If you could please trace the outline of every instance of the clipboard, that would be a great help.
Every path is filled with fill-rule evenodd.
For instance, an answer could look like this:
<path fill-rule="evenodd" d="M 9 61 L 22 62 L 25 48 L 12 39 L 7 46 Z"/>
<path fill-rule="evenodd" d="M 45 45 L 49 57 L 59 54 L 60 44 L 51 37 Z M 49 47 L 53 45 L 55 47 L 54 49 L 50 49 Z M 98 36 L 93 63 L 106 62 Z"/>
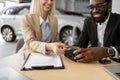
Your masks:
<path fill-rule="evenodd" d="M 65 68 L 61 57 L 60 55 L 54 54 L 47 55 L 40 53 L 33 53 L 29 54 L 26 60 L 23 65 L 21 70 L 38 70 L 53 69 L 64 69 Z"/>

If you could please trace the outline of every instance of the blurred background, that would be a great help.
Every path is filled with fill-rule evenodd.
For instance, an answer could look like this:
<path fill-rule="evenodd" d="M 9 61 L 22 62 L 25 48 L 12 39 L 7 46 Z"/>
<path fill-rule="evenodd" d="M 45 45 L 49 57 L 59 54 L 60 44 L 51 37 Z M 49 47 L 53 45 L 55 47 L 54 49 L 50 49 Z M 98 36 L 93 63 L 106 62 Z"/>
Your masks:
<path fill-rule="evenodd" d="M 0 59 L 5 57 L 16 53 L 16 49 L 17 41 L 22 38 L 21 25 L 20 27 L 21 20 L 21 16 L 29 13 L 30 8 L 30 4 L 31 0 L 0 0 L 0 34 Z M 83 27 L 84 19 L 88 16 L 90 16 L 89 11 L 87 8 L 89 1 L 90 0 L 55 0 L 56 2 L 56 6 L 55 15 L 57 16 L 58 20 L 58 31 L 60 38 L 61 42 L 65 43 L 71 46 L 77 46 L 78 41 L 78 37 L 79 37 Z M 120 8 L 119 10 L 120 4 L 120 0 L 113 0 L 112 8 L 112 12 L 120 13 Z"/>

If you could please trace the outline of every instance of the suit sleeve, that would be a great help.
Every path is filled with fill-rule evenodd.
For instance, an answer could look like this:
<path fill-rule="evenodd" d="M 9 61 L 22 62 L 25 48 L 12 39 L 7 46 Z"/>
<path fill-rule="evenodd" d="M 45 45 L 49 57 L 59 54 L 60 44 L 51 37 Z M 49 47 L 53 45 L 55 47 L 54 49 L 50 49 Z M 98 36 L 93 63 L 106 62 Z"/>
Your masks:
<path fill-rule="evenodd" d="M 118 46 L 113 46 L 116 48 L 119 55 L 120 57 L 120 45 Z M 119 32 L 119 36 L 120 34 L 120 21 L 119 24 L 119 30 L 118 28 Z M 120 59 L 119 57 L 119 61 L 120 63 Z M 120 44 L 120 42 L 117 43 Z M 118 42 L 120 39 L 120 37 L 119 39 Z"/>
<path fill-rule="evenodd" d="M 55 29 L 56 33 L 55 38 L 55 42 L 61 41 L 59 39 L 58 26 L 58 21 L 56 17 L 55 18 L 55 23 L 56 31 Z"/>
<path fill-rule="evenodd" d="M 23 16 L 22 24 L 22 28 L 24 40 L 26 45 L 26 49 L 28 49 L 36 52 L 40 52 L 45 54 L 46 51 L 45 46 L 46 43 L 45 42 L 41 42 L 37 40 L 35 33 L 35 31 L 33 27 L 32 21 L 29 15 L 24 15 L 26 16 Z M 35 26 L 34 25 L 34 27 L 35 27 Z"/>
<path fill-rule="evenodd" d="M 89 42 L 89 38 L 87 30 L 88 25 L 87 24 L 87 20 L 85 19 L 82 32 L 81 33 L 79 40 L 79 46 L 82 48 L 86 48 L 87 47 Z"/>

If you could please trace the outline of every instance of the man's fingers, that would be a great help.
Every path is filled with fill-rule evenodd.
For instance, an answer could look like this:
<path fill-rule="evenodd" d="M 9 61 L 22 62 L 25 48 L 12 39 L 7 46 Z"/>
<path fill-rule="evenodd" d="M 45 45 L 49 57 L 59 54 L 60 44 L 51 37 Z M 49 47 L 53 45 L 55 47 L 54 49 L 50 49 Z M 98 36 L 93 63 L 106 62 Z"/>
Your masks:
<path fill-rule="evenodd" d="M 78 59 L 80 59 L 84 57 L 82 54 L 79 54 L 73 58 L 77 60 Z"/>
<path fill-rule="evenodd" d="M 76 50 L 72 53 L 76 55 L 81 52 L 81 48 Z"/>
<path fill-rule="evenodd" d="M 90 61 L 83 59 L 77 60 L 78 63 L 86 63 L 90 62 Z"/>
<path fill-rule="evenodd" d="M 82 63 L 86 60 L 82 59 L 78 59 L 80 60 L 76 60 L 76 62 L 81 63 Z"/>
<path fill-rule="evenodd" d="M 84 57 L 84 58 L 77 60 L 76 61 L 80 63 L 88 63 L 92 61 L 93 60 L 88 59 Z"/>
<path fill-rule="evenodd" d="M 72 53 L 76 55 L 86 51 L 88 49 L 82 48 L 80 48 L 76 50 Z"/>
<path fill-rule="evenodd" d="M 91 57 L 84 54 L 83 53 L 82 58 L 79 58 L 75 60 L 78 62 L 87 63 L 93 61 L 93 59 Z"/>

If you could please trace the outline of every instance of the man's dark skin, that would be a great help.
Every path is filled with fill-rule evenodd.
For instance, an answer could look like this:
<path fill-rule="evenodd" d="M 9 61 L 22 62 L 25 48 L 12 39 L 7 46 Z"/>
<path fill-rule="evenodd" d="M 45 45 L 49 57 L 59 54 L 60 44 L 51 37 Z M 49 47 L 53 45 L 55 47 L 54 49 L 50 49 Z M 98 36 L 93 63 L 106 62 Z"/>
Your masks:
<path fill-rule="evenodd" d="M 75 53 L 73 54 L 77 55 L 73 58 L 78 62 L 88 63 L 89 62 L 101 60 L 103 58 L 104 58 L 108 56 L 108 51 L 107 53 L 108 47 L 91 47 L 89 48 L 81 48 L 73 52 Z M 104 7 L 103 7 L 99 9 L 98 9 L 95 7 L 93 6 L 96 6 L 98 4 L 105 3 L 105 0 L 90 0 L 89 3 L 89 4 L 94 7 L 91 9 L 90 10 L 91 16 L 94 20 L 96 22 L 100 23 L 104 22 L 107 18 L 109 14 L 109 12 L 111 9 L 111 3 L 105 4 Z"/>

